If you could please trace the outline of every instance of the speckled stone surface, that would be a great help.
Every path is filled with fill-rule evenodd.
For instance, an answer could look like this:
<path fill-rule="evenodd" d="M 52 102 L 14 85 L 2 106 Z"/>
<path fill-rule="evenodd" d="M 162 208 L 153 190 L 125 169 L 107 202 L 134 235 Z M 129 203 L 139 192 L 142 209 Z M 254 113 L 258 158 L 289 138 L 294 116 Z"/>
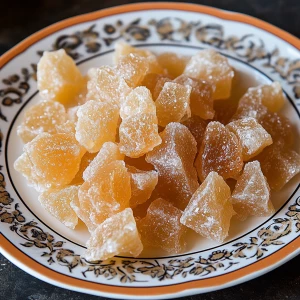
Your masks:
<path fill-rule="evenodd" d="M 104 8 L 122 4 L 133 3 L 138 1 L 104 0 L 97 1 L 93 0 L 73 0 L 63 1 L 47 0 L 13 1 L 1 0 L 0 5 L 0 55 L 31 34 L 55 22 L 80 14 Z M 243 299 L 252 300 L 300 300 L 300 255 L 289 262 L 273 271 L 253 280 L 227 289 L 181 299 L 187 300 L 238 300 Z M 0 255 L 0 299 L 11 300 L 79 300 L 100 299 L 104 298 L 90 296 L 62 289 L 43 282 L 22 271 Z M 196 3 L 213 6 L 223 9 L 235 11 L 251 15 L 266 21 L 279 27 L 300 38 L 300 0 L 204 0 L 202 1 L 190 1 Z"/>

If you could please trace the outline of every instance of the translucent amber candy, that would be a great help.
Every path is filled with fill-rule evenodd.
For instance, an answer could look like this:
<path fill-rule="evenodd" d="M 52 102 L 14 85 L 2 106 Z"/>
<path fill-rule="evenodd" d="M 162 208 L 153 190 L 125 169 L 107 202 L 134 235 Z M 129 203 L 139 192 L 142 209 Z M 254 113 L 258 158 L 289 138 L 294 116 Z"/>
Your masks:
<path fill-rule="evenodd" d="M 129 165 L 141 170 L 146 171 L 150 171 L 154 170 L 154 166 L 146 161 L 145 159 L 146 155 L 144 155 L 142 156 L 137 158 L 133 158 L 125 156 L 124 162 L 125 160 L 126 165 Z"/>
<path fill-rule="evenodd" d="M 157 81 L 154 89 L 152 95 L 153 93 L 153 98 L 155 102 L 156 100 L 159 96 L 166 82 L 173 82 L 174 84 L 173 80 L 172 80 L 167 76 L 161 76 Z"/>
<path fill-rule="evenodd" d="M 183 56 L 178 55 L 175 53 L 170 52 L 166 52 L 157 56 L 157 59 L 159 63 L 163 68 L 167 69 L 169 75 L 173 78 L 175 78 L 182 74 L 185 68 L 188 58 Z"/>
<path fill-rule="evenodd" d="M 188 205 L 184 211 L 180 220 L 182 224 L 192 229 L 201 235 L 207 238 L 221 243 L 227 237 L 231 218 L 235 213 L 233 209 L 230 197 L 231 195 L 230 189 L 222 177 L 215 172 L 210 172 L 206 179 L 194 193 Z"/>
<path fill-rule="evenodd" d="M 150 91 L 154 99 L 156 99 L 159 94 L 161 90 L 159 91 L 157 96 L 154 98 L 154 91 L 157 84 L 159 80 L 163 78 L 168 78 L 171 82 L 171 80 L 168 76 L 160 74 L 152 73 L 148 73 L 144 78 L 141 84 L 143 86 L 147 87 Z M 161 88 L 162 90 L 162 87 Z"/>
<path fill-rule="evenodd" d="M 175 79 L 174 80 L 175 83 L 178 83 L 183 85 L 192 87 L 190 98 L 190 103 L 191 113 L 199 116 L 203 119 L 213 119 L 215 112 L 213 107 L 214 103 L 213 98 L 213 94 L 215 87 L 211 84 L 202 80 L 191 78 L 183 74 Z"/>
<path fill-rule="evenodd" d="M 185 126 L 179 123 L 169 123 L 161 134 L 162 143 L 146 155 L 146 161 L 154 165 L 156 170 L 158 171 L 158 183 L 156 188 L 160 196 L 171 202 L 180 209 L 184 209 L 192 195 L 199 185 L 198 183 L 196 170 L 194 167 L 194 161 L 197 151 L 196 142 L 193 136 Z"/>
<path fill-rule="evenodd" d="M 164 127 L 171 122 L 179 122 L 185 120 L 191 116 L 190 103 L 190 96 L 192 88 L 190 86 L 186 86 L 175 83 L 170 82 L 166 82 L 164 85 L 162 90 L 155 102 L 157 114 L 158 121 L 158 125 Z"/>
<path fill-rule="evenodd" d="M 66 134 L 62 133 L 54 134 L 42 133 L 24 146 L 24 152 L 16 161 L 14 165 L 15 169 L 27 178 L 30 184 L 40 191 L 50 188 L 60 188 L 70 183 L 75 176 L 79 169 L 81 159 L 85 152 L 85 151 L 77 142 L 72 134 Z"/>
<path fill-rule="evenodd" d="M 74 229 L 78 222 L 78 218 L 76 214 L 72 208 L 71 209 L 70 202 L 74 199 L 78 199 L 78 192 L 79 186 L 69 186 L 59 190 L 49 190 L 44 192 L 40 194 L 38 199 L 43 207 L 51 214 L 62 223 L 69 228 Z"/>
<path fill-rule="evenodd" d="M 230 178 L 235 178 L 239 174 L 243 166 L 242 147 L 236 136 L 225 127 L 225 126 L 218 122 L 210 122 L 206 128 L 204 136 L 195 164 L 200 181 L 204 181 L 206 177 L 211 171 L 215 171 L 225 179 Z"/>
<path fill-rule="evenodd" d="M 103 103 L 98 101 L 90 100 L 83 105 L 79 107 L 77 112 L 78 120 L 76 124 L 76 132 L 75 136 L 79 143 L 85 147 L 89 152 L 98 152 L 105 141 L 115 141 L 117 128 L 119 117 L 119 110 L 117 106 L 107 103 Z"/>
<path fill-rule="evenodd" d="M 238 179 L 232 194 L 232 201 L 233 207 L 239 218 L 242 220 L 246 219 L 249 215 L 258 216 L 267 216 L 271 215 L 275 212 L 274 208 L 270 199 L 270 189 L 267 181 L 261 170 L 259 161 L 254 161 L 246 163 L 242 175 Z"/>
<path fill-rule="evenodd" d="M 54 101 L 43 101 L 34 105 L 27 110 L 23 119 L 23 122 L 19 125 L 17 129 L 17 133 L 24 143 L 30 142 L 34 138 L 39 134 L 43 132 L 53 133 L 57 133 L 57 126 L 64 124 L 66 121 L 67 115 L 64 106 L 58 102 Z"/>
<path fill-rule="evenodd" d="M 155 171 L 143 171 L 136 168 L 132 166 L 127 166 L 127 168 L 130 174 L 131 180 L 131 192 L 130 207 L 133 208 L 147 201 L 150 197 L 158 181 L 158 173 Z"/>
<path fill-rule="evenodd" d="M 141 235 L 142 241 L 145 246 L 152 246 L 160 248 L 170 253 L 179 253 L 184 250 L 185 246 L 184 236 L 186 232 L 186 228 L 180 223 L 180 219 L 182 215 L 182 213 L 179 209 L 175 207 L 169 202 L 160 198 L 153 201 L 150 205 L 147 211 L 147 215 L 143 219 L 137 220 L 138 229 Z"/>
<path fill-rule="evenodd" d="M 231 87 L 232 81 L 234 74 L 233 68 L 229 64 L 227 58 L 213 50 L 207 49 L 209 50 L 204 50 L 191 57 L 190 61 L 188 62 L 184 72 L 184 74 L 190 77 L 210 82 L 215 85 L 216 88 L 213 94 L 213 99 L 225 99 L 229 97 L 231 92 Z"/>
<path fill-rule="evenodd" d="M 84 256 L 86 260 L 91 261 L 105 260 L 117 255 L 123 255 L 137 257 L 142 252 L 143 248 L 136 225 L 131 208 L 128 208 L 114 215 L 107 219 L 92 232 L 90 239 L 86 242 L 87 249 L 83 256 Z"/>
<path fill-rule="evenodd" d="M 266 147 L 272 144 L 272 139 L 270 135 L 254 118 L 248 117 L 231 122 L 225 127 L 227 128 L 236 135 L 242 147 L 243 157 L 243 161 L 247 161 L 258 154 Z"/>
<path fill-rule="evenodd" d="M 59 49 L 61 50 L 50 52 L 44 52 L 42 57 L 39 62 L 37 66 L 37 82 L 39 91 L 42 98 L 46 100 L 54 100 L 66 104 L 70 103 L 74 98 L 78 94 L 82 88 L 84 84 L 84 80 L 79 70 L 75 64 L 71 57 L 69 57 L 63 49 Z"/>

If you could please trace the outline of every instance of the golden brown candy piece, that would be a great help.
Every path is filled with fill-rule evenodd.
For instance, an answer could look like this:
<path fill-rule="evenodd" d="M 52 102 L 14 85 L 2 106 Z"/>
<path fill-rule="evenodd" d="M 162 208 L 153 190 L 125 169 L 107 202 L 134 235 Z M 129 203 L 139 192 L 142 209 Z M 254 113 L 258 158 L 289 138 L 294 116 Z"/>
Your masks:
<path fill-rule="evenodd" d="M 188 205 L 184 211 L 180 220 L 182 224 L 192 229 L 201 235 L 207 238 L 221 243 L 228 235 L 231 217 L 235 214 L 232 205 L 230 197 L 231 195 L 230 189 L 222 177 L 215 172 L 210 172 L 206 179 L 194 193 Z"/>
<path fill-rule="evenodd" d="M 136 221 L 137 223 L 138 229 L 141 235 L 142 241 L 145 246 L 152 246 L 160 248 L 169 253 L 179 253 L 184 250 L 185 246 L 184 236 L 186 232 L 186 228 L 180 223 L 180 219 L 182 215 L 182 213 L 179 209 L 175 207 L 169 202 L 161 198 L 160 198 L 153 201 L 148 208 L 146 217 Z"/>
<path fill-rule="evenodd" d="M 171 52 L 165 52 L 157 56 L 157 59 L 159 63 L 163 68 L 167 69 L 169 75 L 173 78 L 180 76 L 183 72 L 186 66 L 188 59 L 187 57 L 181 56 Z"/>
<path fill-rule="evenodd" d="M 153 97 L 153 99 L 156 99 L 159 94 L 161 90 L 160 89 L 156 97 L 154 97 L 154 91 L 157 84 L 160 79 L 165 78 L 169 78 L 168 76 L 160 74 L 152 73 L 147 73 L 142 82 L 141 85 L 147 87 L 150 91 Z M 161 88 L 162 90 L 162 85 Z"/>
<path fill-rule="evenodd" d="M 203 182 L 208 174 L 213 171 L 216 172 L 225 179 L 230 178 L 235 178 L 239 174 L 243 166 L 242 147 L 236 136 L 225 127 L 225 126 L 218 122 L 210 122 L 206 128 L 205 134 L 195 163 L 195 166 L 197 170 L 199 179 Z"/>
<path fill-rule="evenodd" d="M 270 189 L 267 180 L 263 174 L 258 161 L 254 161 L 246 163 L 243 171 L 242 175 L 238 177 L 237 182 L 233 191 L 232 196 L 232 202 L 234 210 L 237 212 L 239 219 L 243 220 L 247 218 L 247 216 L 268 216 L 273 214 L 275 210 L 271 201 L 270 196 Z"/>
<path fill-rule="evenodd" d="M 160 196 L 171 202 L 180 209 L 184 209 L 192 195 L 199 185 L 198 183 L 196 170 L 193 164 L 197 151 L 196 142 L 193 136 L 185 126 L 179 123 L 169 123 L 161 134 L 162 143 L 146 155 L 146 161 L 154 165 L 156 170 L 158 171 L 158 180 L 157 189 Z"/>

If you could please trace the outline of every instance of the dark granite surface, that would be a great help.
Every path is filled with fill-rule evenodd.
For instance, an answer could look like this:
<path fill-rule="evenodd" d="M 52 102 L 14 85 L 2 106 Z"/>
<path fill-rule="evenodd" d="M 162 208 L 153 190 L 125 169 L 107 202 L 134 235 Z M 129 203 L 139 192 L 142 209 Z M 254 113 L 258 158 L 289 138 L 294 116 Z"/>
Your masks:
<path fill-rule="evenodd" d="M 0 5 L 0 54 L 4 53 L 17 43 L 31 34 L 55 22 L 69 17 L 103 8 L 129 3 L 139 2 L 140 1 L 102 0 L 75 0 L 61 1 L 49 0 L 11 1 L 1 0 Z M 214 292 L 185 298 L 187 300 L 206 300 L 210 299 L 219 300 L 223 299 L 234 300 L 246 299 L 265 300 L 281 300 L 285 299 L 296 300 L 300 299 L 300 255 L 286 264 L 267 274 L 255 279 L 237 286 Z M 96 299 L 96 297 L 85 295 L 55 287 L 39 280 L 27 274 L 15 266 L 0 255 L 0 299 L 13 300 L 62 300 L 66 299 L 73 300 L 81 300 Z M 204 1 L 190 1 L 197 3 L 248 14 L 269 22 L 300 38 L 300 0 L 208 0 Z"/>

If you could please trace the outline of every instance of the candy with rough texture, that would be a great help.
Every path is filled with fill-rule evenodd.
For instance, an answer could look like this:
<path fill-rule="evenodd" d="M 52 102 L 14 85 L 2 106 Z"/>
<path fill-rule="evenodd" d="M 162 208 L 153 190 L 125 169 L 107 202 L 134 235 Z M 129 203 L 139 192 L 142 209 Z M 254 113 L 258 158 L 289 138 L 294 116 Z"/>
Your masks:
<path fill-rule="evenodd" d="M 179 123 L 169 123 L 161 134 L 162 143 L 146 155 L 146 161 L 154 165 L 156 170 L 158 171 L 158 180 L 157 189 L 161 197 L 171 202 L 180 209 L 184 209 L 189 201 L 192 195 L 199 185 L 198 183 L 196 170 L 193 164 L 197 151 L 197 145 L 193 136 L 185 126 Z"/>
<path fill-rule="evenodd" d="M 180 76 L 183 72 L 186 66 L 187 61 L 188 61 L 187 57 L 181 56 L 171 52 L 165 52 L 157 56 L 157 59 L 160 65 L 167 70 L 169 75 L 173 78 Z"/>
<path fill-rule="evenodd" d="M 179 122 L 185 120 L 191 116 L 190 103 L 190 96 L 192 88 L 190 86 L 186 86 L 175 83 L 170 82 L 166 82 L 163 87 L 163 88 L 155 102 L 158 120 L 158 124 L 163 127 L 164 127 L 171 122 Z"/>
<path fill-rule="evenodd" d="M 222 177 L 215 172 L 210 172 L 206 179 L 194 193 L 188 205 L 184 211 L 180 220 L 182 224 L 192 229 L 201 235 L 207 238 L 221 243 L 228 235 L 231 217 L 235 214 L 232 205 L 230 197 L 231 195 L 230 189 Z"/>
<path fill-rule="evenodd" d="M 116 134 L 119 117 L 119 111 L 117 106 L 107 103 L 91 100 L 79 107 L 77 112 L 78 120 L 76 124 L 76 132 L 75 136 L 79 143 L 85 147 L 88 151 L 93 153 L 98 152 L 104 143 L 110 141 L 114 142 L 116 139 Z"/>
<path fill-rule="evenodd" d="M 211 171 L 215 171 L 225 179 L 230 178 L 235 178 L 239 174 L 243 166 L 242 147 L 236 136 L 225 127 L 225 126 L 218 122 L 210 122 L 206 128 L 205 134 L 195 163 L 200 181 L 204 181 L 206 177 Z"/>
<path fill-rule="evenodd" d="M 231 92 L 231 87 L 232 81 L 234 74 L 233 68 L 229 64 L 227 58 L 213 50 L 209 49 L 208 50 L 204 50 L 191 57 L 190 61 L 187 64 L 185 69 L 184 74 L 190 77 L 206 81 L 214 84 L 216 88 L 213 94 L 213 99 L 225 99 L 229 97 Z"/>
<path fill-rule="evenodd" d="M 69 186 L 59 190 L 49 190 L 44 192 L 40 194 L 38 199 L 43 207 L 51 214 L 62 223 L 66 226 L 74 230 L 78 222 L 78 218 L 76 214 L 72 208 L 71 209 L 70 202 L 74 199 L 78 199 L 78 192 L 79 186 Z"/>
<path fill-rule="evenodd" d="M 83 255 L 87 261 L 92 261 L 105 260 L 117 255 L 123 255 L 136 257 L 143 251 L 143 246 L 137 229 L 135 220 L 131 209 L 128 208 L 107 219 L 92 232 L 90 239 L 86 242 L 87 249 Z"/>
<path fill-rule="evenodd" d="M 182 215 L 182 213 L 179 209 L 175 207 L 169 202 L 161 198 L 160 198 L 153 201 L 148 208 L 146 217 L 142 218 L 141 220 L 137 220 L 137 226 L 139 231 L 141 235 L 142 241 L 145 246 L 152 246 L 160 248 L 164 250 L 169 253 L 179 253 L 184 250 L 185 246 L 184 236 L 186 232 L 186 228 L 180 223 L 180 219 Z"/>
<path fill-rule="evenodd" d="M 272 139 L 270 135 L 254 118 L 248 117 L 249 118 L 238 119 L 240 120 L 233 121 L 226 126 L 230 131 L 234 133 L 240 142 L 241 146 L 242 146 L 243 158 L 244 161 L 247 161 L 258 154 L 266 147 L 272 144 Z"/>
<path fill-rule="evenodd" d="M 246 163 L 243 171 L 242 175 L 238 177 L 237 182 L 233 191 L 232 196 L 232 201 L 233 207 L 239 219 L 243 220 L 247 218 L 247 216 L 267 216 L 272 215 L 275 211 L 272 203 L 270 199 L 270 189 L 267 181 L 261 170 L 259 161 L 254 161 Z"/>

